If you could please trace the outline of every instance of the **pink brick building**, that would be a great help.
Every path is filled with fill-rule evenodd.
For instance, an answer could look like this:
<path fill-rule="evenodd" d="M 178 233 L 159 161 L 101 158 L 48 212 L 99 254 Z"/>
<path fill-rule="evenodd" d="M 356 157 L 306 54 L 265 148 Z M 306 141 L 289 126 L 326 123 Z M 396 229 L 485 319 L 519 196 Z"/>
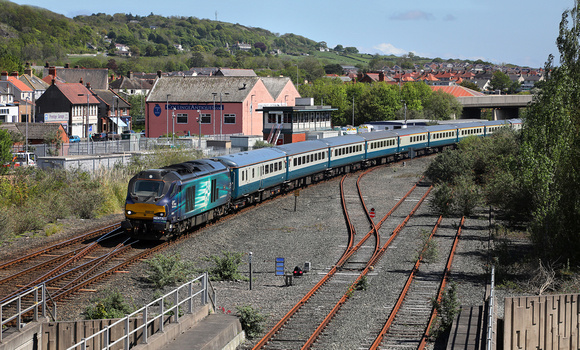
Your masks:
<path fill-rule="evenodd" d="M 295 104 L 295 100 L 300 95 L 288 77 L 270 78 L 263 78 L 255 76 L 231 77 L 210 76 L 212 77 L 163 77 L 156 80 L 146 101 L 146 120 L 145 131 L 147 137 L 158 137 L 165 134 L 171 135 L 174 129 L 176 136 L 197 135 L 201 131 L 202 135 L 236 134 L 253 135 L 261 135 L 263 128 L 263 113 L 255 111 L 263 106 L 280 104 L 291 106 Z"/>

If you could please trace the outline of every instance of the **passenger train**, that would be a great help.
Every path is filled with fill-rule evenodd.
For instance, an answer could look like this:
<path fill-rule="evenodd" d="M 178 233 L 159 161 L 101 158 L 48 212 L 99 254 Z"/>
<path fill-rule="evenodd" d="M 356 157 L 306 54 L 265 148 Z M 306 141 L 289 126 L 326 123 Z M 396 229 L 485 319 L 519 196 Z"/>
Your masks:
<path fill-rule="evenodd" d="M 142 239 L 160 239 L 180 234 L 192 228 L 214 220 L 230 212 L 253 203 L 260 202 L 272 196 L 344 173 L 409 157 L 437 152 L 454 146 L 464 138 L 472 136 L 482 137 L 489 136 L 502 127 L 508 127 L 516 130 L 521 129 L 522 123 L 520 119 L 501 121 L 481 121 L 408 128 L 334 137 L 265 148 L 207 159 L 194 160 L 161 168 L 142 171 L 135 175 L 129 182 L 125 208 L 125 220 L 121 225 L 131 236 Z"/>

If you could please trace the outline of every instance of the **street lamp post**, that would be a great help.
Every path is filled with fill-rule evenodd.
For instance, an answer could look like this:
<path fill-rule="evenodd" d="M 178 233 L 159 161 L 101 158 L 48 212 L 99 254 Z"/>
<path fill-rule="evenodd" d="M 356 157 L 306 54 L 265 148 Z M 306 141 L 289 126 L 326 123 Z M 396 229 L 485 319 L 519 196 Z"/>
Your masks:
<path fill-rule="evenodd" d="M 353 93 L 352 102 L 352 125 L 354 128 L 354 95 Z"/>
<path fill-rule="evenodd" d="M 175 140 L 174 142 L 175 134 L 175 107 L 172 112 L 172 123 L 173 121 L 172 128 L 172 142 L 174 148 L 175 146 Z"/>
<path fill-rule="evenodd" d="M 223 128 L 222 126 L 224 122 L 223 119 L 223 107 L 222 98 L 222 94 L 225 95 L 229 95 L 229 93 L 224 93 L 220 92 L 219 95 L 220 93 L 220 139 L 223 132 Z"/>
<path fill-rule="evenodd" d="M 119 113 L 120 115 L 119 107 L 118 96 L 115 96 L 115 101 L 117 105 L 116 107 L 117 107 L 115 111 L 116 115 L 117 125 L 117 134 L 119 134 L 120 136 L 119 129 Z"/>
<path fill-rule="evenodd" d="M 213 134 L 215 138 L 215 115 L 216 101 L 216 97 L 217 93 L 213 92 L 215 93 L 212 93 L 213 97 L 213 123 L 212 121 L 213 127 Z"/>
<path fill-rule="evenodd" d="M 86 117 L 86 121 L 84 129 L 85 132 L 84 135 L 87 139 L 88 142 L 89 138 L 88 132 L 89 128 L 89 93 L 85 94 L 78 94 L 78 96 L 82 96 L 86 95 L 87 96 L 87 100 Z"/>
<path fill-rule="evenodd" d="M 400 101 L 404 103 L 404 124 L 406 128 L 407 122 L 407 107 L 405 99 Z"/>
<path fill-rule="evenodd" d="M 166 125 L 167 123 L 166 128 L 166 135 L 168 135 L 168 113 L 169 109 L 168 100 L 170 95 L 171 97 L 171 94 L 167 94 L 166 97 Z"/>
<path fill-rule="evenodd" d="M 197 110 L 198 114 L 198 122 L 199 130 L 198 141 L 199 139 L 198 145 L 201 150 L 201 111 L 199 110 Z"/>

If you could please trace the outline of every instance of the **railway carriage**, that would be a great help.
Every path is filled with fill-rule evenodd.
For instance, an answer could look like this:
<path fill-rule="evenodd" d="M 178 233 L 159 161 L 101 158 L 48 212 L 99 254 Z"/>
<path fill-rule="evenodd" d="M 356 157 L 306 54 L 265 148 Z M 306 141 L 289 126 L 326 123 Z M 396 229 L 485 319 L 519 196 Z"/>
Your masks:
<path fill-rule="evenodd" d="M 365 139 L 358 135 L 343 135 L 345 136 L 334 137 L 325 139 L 325 141 L 329 147 L 329 168 L 333 174 L 343 171 L 343 167 L 347 171 L 360 168 L 360 164 L 365 158 Z"/>
<path fill-rule="evenodd" d="M 509 119 L 507 121 L 512 129 L 517 131 L 522 129 L 522 120 L 520 119 Z"/>
<path fill-rule="evenodd" d="M 457 142 L 457 125 L 448 124 L 446 125 L 437 125 L 429 127 L 429 147 L 435 149 L 443 149 L 449 147 L 453 145 Z"/>
<path fill-rule="evenodd" d="M 458 127 L 458 138 L 457 142 L 458 142 L 467 137 L 472 136 L 476 136 L 481 137 L 485 136 L 485 124 L 482 122 L 469 122 L 467 123 L 461 123 Z"/>
<path fill-rule="evenodd" d="M 270 148 L 264 148 L 248 152 L 243 152 L 222 156 L 216 158 L 230 169 L 231 184 L 231 195 L 234 200 L 234 207 L 262 200 L 269 197 L 272 193 L 268 192 L 263 192 L 267 189 L 271 191 L 279 192 L 279 187 L 286 179 L 286 153 L 274 147 Z"/>
<path fill-rule="evenodd" d="M 399 136 L 399 148 L 398 152 L 402 154 L 407 154 L 411 151 L 419 152 L 424 149 L 428 147 L 428 129 L 424 127 L 412 127 L 404 129 L 396 129 Z"/>
<path fill-rule="evenodd" d="M 328 168 L 329 159 L 328 158 L 328 152 L 329 145 L 323 140 L 307 141 L 278 146 L 276 148 L 286 153 L 287 159 L 287 171 L 286 178 L 289 188 L 292 188 L 303 185 L 302 181 L 306 184 L 324 179 L 324 173 Z"/>
<path fill-rule="evenodd" d="M 380 132 L 375 132 L 360 134 L 365 140 L 365 159 L 374 165 L 377 164 L 385 164 L 391 158 L 390 160 L 394 160 L 395 153 L 398 153 L 398 134 L 393 131 L 378 131 Z"/>
<path fill-rule="evenodd" d="M 485 132 L 484 130 L 485 135 L 483 136 L 490 136 L 502 128 L 506 127 L 510 127 L 510 125 L 507 121 L 503 120 L 499 120 L 495 121 L 489 121 L 485 122 Z"/>
<path fill-rule="evenodd" d="M 125 215 L 128 220 L 123 223 L 123 228 L 136 237 L 153 234 L 160 237 L 180 233 L 187 229 L 204 223 L 222 215 L 226 212 L 230 201 L 230 178 L 228 168 L 219 162 L 207 159 L 202 159 L 177 164 L 162 168 L 143 171 L 134 176 L 129 182 L 125 208 Z"/>

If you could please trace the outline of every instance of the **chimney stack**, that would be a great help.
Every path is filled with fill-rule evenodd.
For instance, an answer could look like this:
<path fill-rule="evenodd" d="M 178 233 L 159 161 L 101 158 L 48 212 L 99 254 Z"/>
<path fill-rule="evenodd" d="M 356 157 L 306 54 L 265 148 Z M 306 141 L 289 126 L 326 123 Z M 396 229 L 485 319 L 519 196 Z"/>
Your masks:
<path fill-rule="evenodd" d="M 133 78 L 133 72 L 131 71 L 129 71 L 127 75 L 128 78 L 131 79 Z"/>
<path fill-rule="evenodd" d="M 11 74 L 11 76 L 18 78 L 18 72 L 17 71 L 13 71 Z"/>
<path fill-rule="evenodd" d="M 64 68 L 68 68 L 66 69 L 70 68 L 70 67 L 69 63 L 66 63 L 64 67 Z"/>
<path fill-rule="evenodd" d="M 49 67 L 49 72 L 48 74 L 54 77 L 56 77 L 57 73 L 56 72 L 56 67 Z"/>
<path fill-rule="evenodd" d="M 161 78 L 162 74 L 161 70 L 158 70 L 157 73 L 158 78 Z"/>
<path fill-rule="evenodd" d="M 7 71 L 3 71 L 0 73 L 1 77 L 0 80 L 3 81 L 7 81 L 8 79 L 8 73 Z"/>

